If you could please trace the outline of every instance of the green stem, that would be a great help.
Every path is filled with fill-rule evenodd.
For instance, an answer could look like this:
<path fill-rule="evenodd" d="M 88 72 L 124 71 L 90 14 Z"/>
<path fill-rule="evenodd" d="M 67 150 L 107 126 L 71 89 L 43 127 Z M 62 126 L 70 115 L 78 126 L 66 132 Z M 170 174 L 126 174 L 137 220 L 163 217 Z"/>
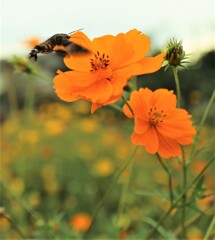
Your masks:
<path fill-rule="evenodd" d="M 209 101 L 207 105 L 204 113 L 199 125 L 197 129 L 197 133 L 195 138 L 194 140 L 194 144 L 193 142 L 192 147 L 189 157 L 190 160 L 192 158 L 195 151 L 195 148 L 197 144 L 199 137 L 200 132 L 203 125 L 204 124 L 209 112 L 212 107 L 213 104 L 215 100 L 215 90 L 214 90 Z"/>
<path fill-rule="evenodd" d="M 178 101 L 177 102 L 178 107 L 181 108 L 182 105 L 181 100 L 181 91 L 180 84 L 178 76 L 178 72 L 176 67 L 173 67 L 173 72 L 175 80 L 176 87 L 177 97 Z"/>
<path fill-rule="evenodd" d="M 204 240 L 208 240 L 211 235 L 212 235 L 212 231 L 214 230 L 215 224 L 215 216 L 214 216 L 211 222 L 205 235 L 203 239 Z"/>
<path fill-rule="evenodd" d="M 118 220 L 119 220 L 123 212 L 124 205 L 126 201 L 126 198 L 128 190 L 130 180 L 133 164 L 133 162 L 131 162 L 130 167 L 130 172 L 127 178 L 126 177 L 126 181 L 123 185 L 121 197 L 118 210 Z"/>
<path fill-rule="evenodd" d="M 131 107 L 128 102 L 123 95 L 122 98 L 129 109 L 132 114 L 133 116 L 134 114 L 134 113 Z"/>
<path fill-rule="evenodd" d="M 122 108 L 116 104 L 110 104 L 110 106 L 120 112 L 123 112 Z"/>
<path fill-rule="evenodd" d="M 29 206 L 27 202 L 22 200 L 17 196 L 10 191 L 9 183 L 8 185 L 4 180 L 3 182 L 2 178 L 0 182 L 1 184 L 7 192 L 9 192 L 12 197 L 19 202 L 26 211 L 34 218 L 36 222 L 39 222 L 40 220 L 40 216 Z"/>
<path fill-rule="evenodd" d="M 180 109 L 182 106 L 182 97 L 181 92 L 180 83 L 178 75 L 177 67 L 173 67 L 173 72 L 175 80 L 177 94 L 178 102 L 177 104 Z M 186 187 L 187 177 L 187 173 L 186 173 L 187 168 L 186 163 L 184 149 L 182 145 L 181 150 L 182 148 L 182 185 L 184 190 Z M 181 225 L 183 230 L 182 233 L 185 237 L 185 228 L 186 210 L 186 201 L 187 195 L 186 197 L 186 192 L 185 192 L 182 200 L 183 204 L 182 210 Z"/>
<path fill-rule="evenodd" d="M 186 231 L 185 233 L 186 225 L 185 227 L 186 215 L 186 203 L 187 197 L 186 192 L 185 192 L 182 199 L 182 217 L 181 221 L 182 231 L 183 236 L 181 237 L 185 237 Z M 187 181 L 187 169 L 185 157 L 185 154 L 183 146 L 181 146 L 182 154 L 182 169 L 183 179 L 182 181 L 183 189 L 186 189 Z"/>
<path fill-rule="evenodd" d="M 177 205 L 181 200 L 186 192 L 192 187 L 192 185 L 199 181 L 201 178 L 201 177 L 207 169 L 211 163 L 215 160 L 215 156 L 214 154 L 211 158 L 199 174 L 190 182 L 178 197 L 174 202 L 172 206 L 170 206 L 170 207 L 166 213 L 165 212 L 158 221 L 156 225 L 147 236 L 146 239 L 151 239 L 151 238 L 155 232 L 162 223 L 169 215 L 174 208 L 178 206 Z"/>
<path fill-rule="evenodd" d="M 35 81 L 32 76 L 32 78 L 28 79 L 27 84 L 25 98 L 25 108 L 27 109 L 28 117 L 28 121 L 31 122 L 33 113 L 34 106 L 35 100 Z"/>
<path fill-rule="evenodd" d="M 215 90 L 214 90 L 210 99 L 208 103 L 205 111 L 202 118 L 198 128 L 198 132 L 200 131 L 204 123 L 211 108 L 213 103 L 214 103 L 215 97 Z"/>
<path fill-rule="evenodd" d="M 125 170 L 128 166 L 129 164 L 132 160 L 135 155 L 136 151 L 137 151 L 138 147 L 136 146 L 121 169 L 117 171 L 112 181 L 104 195 L 101 199 L 96 208 L 94 213 L 92 217 L 92 221 L 90 226 L 87 232 L 86 231 L 84 237 L 85 237 L 89 234 L 92 229 L 93 226 L 95 222 L 95 220 L 101 208 L 104 204 L 108 197 L 109 197 L 110 193 L 118 180 L 121 175 Z"/>
<path fill-rule="evenodd" d="M 26 239 L 25 235 L 23 233 L 15 223 L 14 223 L 10 217 L 6 216 L 4 216 L 11 225 L 11 226 L 14 230 L 16 233 L 17 231 L 17 233 L 20 237 L 22 239 Z"/>
<path fill-rule="evenodd" d="M 51 81 L 51 77 L 47 77 L 46 75 L 39 73 L 34 73 L 31 75 L 37 78 L 43 79 L 49 81 Z"/>
<path fill-rule="evenodd" d="M 185 223 L 186 228 L 187 227 L 194 224 L 194 222 L 201 218 L 202 217 L 202 213 L 199 213 L 197 214 L 190 219 Z M 180 225 L 174 232 L 174 235 L 175 237 L 179 235 L 183 230 Z M 205 210 L 203 211 L 207 213 L 208 211 L 211 207 L 209 207 Z"/>
<path fill-rule="evenodd" d="M 171 206 L 173 203 L 174 197 L 172 187 L 172 179 L 171 172 L 167 166 L 166 166 L 162 160 L 161 156 L 157 153 L 156 154 L 156 155 L 161 165 L 167 174 L 169 178 L 169 191 Z"/>

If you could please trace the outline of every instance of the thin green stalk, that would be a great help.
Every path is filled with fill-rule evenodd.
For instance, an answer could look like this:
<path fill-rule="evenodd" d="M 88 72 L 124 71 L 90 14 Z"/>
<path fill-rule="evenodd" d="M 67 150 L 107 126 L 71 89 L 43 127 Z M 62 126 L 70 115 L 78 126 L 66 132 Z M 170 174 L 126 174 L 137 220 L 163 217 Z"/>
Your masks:
<path fill-rule="evenodd" d="M 132 114 L 133 116 L 134 114 L 134 113 L 131 107 L 128 102 L 123 95 L 122 98 L 127 106 L 128 106 L 129 109 Z"/>
<path fill-rule="evenodd" d="M 182 199 L 182 220 L 181 218 L 182 233 L 183 237 L 185 237 L 186 231 L 185 220 L 186 222 L 186 205 L 187 197 L 186 192 L 185 192 Z M 186 163 L 185 154 L 183 146 L 181 147 L 182 153 L 182 170 L 183 168 L 182 172 L 183 176 L 182 175 L 183 180 L 182 181 L 183 189 L 186 189 L 187 183 L 187 167 Z"/>
<path fill-rule="evenodd" d="M 40 220 L 40 216 L 30 207 L 26 201 L 24 201 L 17 196 L 13 193 L 10 191 L 10 187 L 9 186 L 6 182 L 1 179 L 0 184 L 1 182 L 1 184 L 8 193 L 21 204 L 24 209 L 34 218 L 36 222 L 39 222 Z"/>
<path fill-rule="evenodd" d="M 7 95 L 8 99 L 9 109 L 12 114 L 16 116 L 16 114 L 18 111 L 18 100 L 16 88 L 11 77 L 6 75 L 7 81 L 6 80 L 7 88 Z"/>
<path fill-rule="evenodd" d="M 109 105 L 120 112 L 123 112 L 122 108 L 118 105 L 116 104 L 111 104 Z"/>
<path fill-rule="evenodd" d="M 28 115 L 28 121 L 30 120 L 31 123 L 31 120 L 33 112 L 35 101 L 35 82 L 33 78 L 32 78 L 28 80 L 27 83 L 26 91 L 25 96 L 25 107 L 27 111 Z"/>
<path fill-rule="evenodd" d="M 199 135 L 202 127 L 204 124 L 209 112 L 212 107 L 213 103 L 214 105 L 215 97 L 215 90 L 214 90 L 209 101 L 207 105 L 204 113 L 199 125 L 197 129 L 197 133 L 195 139 L 194 138 L 194 143 L 192 144 L 192 148 L 190 153 L 189 155 L 189 159 L 192 159 L 193 155 L 195 151 L 196 146 L 199 139 Z"/>
<path fill-rule="evenodd" d="M 122 173 L 123 173 L 130 163 L 135 155 L 136 152 L 138 148 L 138 146 L 136 146 L 121 169 L 117 171 L 112 181 L 104 195 L 101 199 L 96 208 L 94 213 L 92 217 L 92 221 L 90 226 L 87 232 L 86 231 L 84 237 L 86 237 L 90 232 L 91 231 L 94 224 L 97 216 L 101 208 L 104 204 L 105 202 L 108 198 L 112 190 Z"/>
<path fill-rule="evenodd" d="M 169 178 L 169 193 L 171 205 L 173 205 L 174 195 L 173 196 L 172 184 L 172 180 L 171 171 L 169 169 L 164 163 L 161 157 L 157 152 L 156 155 L 161 165 L 167 174 Z"/>
<path fill-rule="evenodd" d="M 131 174 L 133 165 L 133 162 L 131 162 L 130 167 L 130 171 L 128 177 L 127 176 L 126 181 L 123 185 L 122 192 L 119 205 L 118 212 L 118 221 L 123 213 L 123 210 L 125 202 L 126 202 L 126 198 L 127 194 L 130 181 Z"/>
<path fill-rule="evenodd" d="M 177 95 L 178 100 L 177 104 L 180 109 L 182 106 L 182 99 L 180 83 L 178 75 L 177 67 L 173 67 L 173 72 L 175 80 Z M 184 148 L 183 146 L 181 147 L 182 151 L 182 185 L 184 190 L 186 188 L 187 176 L 187 169 L 185 157 Z M 185 192 L 182 200 L 183 204 L 182 210 L 181 225 L 183 230 L 182 233 L 184 237 L 185 235 L 185 228 L 186 210 L 186 201 L 187 195 L 186 197 L 186 192 Z"/>
<path fill-rule="evenodd" d="M 186 192 L 192 187 L 192 185 L 199 181 L 201 178 L 201 177 L 210 165 L 215 159 L 215 155 L 214 154 L 211 158 L 199 174 L 188 184 L 187 184 L 186 188 L 185 188 L 174 202 L 172 206 L 171 205 L 167 212 L 164 213 L 158 221 L 156 225 L 147 236 L 146 239 L 151 239 L 151 238 L 155 232 L 158 228 L 169 215 L 174 208 L 178 206 L 177 205 L 181 200 Z"/>
<path fill-rule="evenodd" d="M 194 222 L 201 218 L 202 217 L 202 213 L 199 213 L 197 214 L 190 219 L 185 223 L 186 228 L 187 227 L 194 224 Z M 174 235 L 175 237 L 179 235 L 183 230 L 180 225 L 174 232 Z M 206 214 L 210 208 L 211 208 L 211 206 L 209 207 L 205 210 L 204 211 Z"/>
<path fill-rule="evenodd" d="M 6 218 L 9 223 L 10 223 L 12 228 L 13 228 L 16 233 L 17 231 L 17 233 L 20 237 L 22 239 L 26 239 L 25 235 L 23 233 L 19 228 L 14 222 L 15 221 L 11 221 L 13 220 L 9 217 L 5 215 L 1 217 L 3 217 Z"/>
<path fill-rule="evenodd" d="M 211 222 L 205 235 L 203 239 L 204 240 L 208 240 L 211 235 L 212 235 L 212 231 L 214 231 L 215 225 L 215 214 Z"/>
<path fill-rule="evenodd" d="M 37 78 L 43 79 L 49 81 L 51 81 L 51 77 L 47 77 L 46 75 L 39 73 L 34 73 L 30 76 L 33 76 Z"/>
<path fill-rule="evenodd" d="M 173 67 L 173 72 L 175 80 L 176 87 L 177 97 L 178 101 L 177 102 L 178 107 L 181 108 L 182 104 L 181 99 L 181 91 L 180 84 L 178 76 L 178 72 L 176 67 Z"/>
<path fill-rule="evenodd" d="M 198 128 L 198 132 L 200 131 L 204 123 L 211 108 L 213 103 L 214 103 L 215 97 L 215 90 L 214 90 L 210 99 L 208 103 L 205 111 L 202 118 Z"/>

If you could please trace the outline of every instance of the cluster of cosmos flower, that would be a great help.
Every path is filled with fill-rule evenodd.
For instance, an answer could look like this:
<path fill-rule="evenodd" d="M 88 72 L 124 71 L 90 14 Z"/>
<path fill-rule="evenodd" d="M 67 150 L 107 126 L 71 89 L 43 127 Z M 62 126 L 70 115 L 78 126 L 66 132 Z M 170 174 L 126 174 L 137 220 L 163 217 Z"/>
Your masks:
<path fill-rule="evenodd" d="M 120 33 L 115 36 L 111 35 L 102 36 L 91 40 L 82 32 L 76 32 L 71 35 L 71 41 L 90 51 L 86 54 L 76 55 L 69 55 L 64 58 L 65 65 L 71 70 L 64 72 L 58 70 L 57 75 L 54 79 L 54 87 L 59 98 L 68 102 L 72 102 L 81 99 L 91 102 L 91 113 L 93 113 L 99 108 L 106 105 L 112 104 L 119 100 L 123 95 L 124 88 L 128 83 L 131 77 L 154 72 L 161 68 L 166 56 L 175 63 L 174 56 L 169 52 L 161 53 L 153 57 L 146 57 L 150 47 L 150 40 L 146 35 L 135 29 L 124 33 Z M 180 145 L 187 145 L 192 143 L 196 131 L 192 124 L 191 117 L 185 109 L 177 108 L 177 99 L 173 92 L 166 89 L 158 89 L 154 91 L 147 88 L 141 88 L 130 93 L 130 98 L 122 108 L 126 116 L 134 119 L 134 131 L 130 139 L 134 145 L 144 146 L 149 153 L 153 154 L 157 153 L 166 158 L 181 156 L 181 149 Z"/>

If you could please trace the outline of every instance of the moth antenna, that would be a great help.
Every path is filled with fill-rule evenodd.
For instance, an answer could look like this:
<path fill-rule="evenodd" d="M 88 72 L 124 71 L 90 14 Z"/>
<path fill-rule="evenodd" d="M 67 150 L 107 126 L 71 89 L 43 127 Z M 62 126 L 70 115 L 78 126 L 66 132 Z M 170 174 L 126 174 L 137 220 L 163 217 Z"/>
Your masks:
<path fill-rule="evenodd" d="M 80 29 L 73 31 L 67 34 L 70 34 L 83 30 L 83 28 L 80 28 Z"/>

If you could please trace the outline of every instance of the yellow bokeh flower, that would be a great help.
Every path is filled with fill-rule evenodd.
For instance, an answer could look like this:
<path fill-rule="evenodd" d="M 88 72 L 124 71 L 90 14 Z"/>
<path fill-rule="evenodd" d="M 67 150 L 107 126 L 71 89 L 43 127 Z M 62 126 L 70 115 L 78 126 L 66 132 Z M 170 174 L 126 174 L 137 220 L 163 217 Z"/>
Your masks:
<path fill-rule="evenodd" d="M 113 163 L 112 163 L 111 159 L 107 158 L 109 157 L 104 157 L 100 159 L 96 162 L 96 163 L 94 167 L 94 172 L 96 175 L 103 176 L 107 176 L 113 173 L 114 169 Z"/>

